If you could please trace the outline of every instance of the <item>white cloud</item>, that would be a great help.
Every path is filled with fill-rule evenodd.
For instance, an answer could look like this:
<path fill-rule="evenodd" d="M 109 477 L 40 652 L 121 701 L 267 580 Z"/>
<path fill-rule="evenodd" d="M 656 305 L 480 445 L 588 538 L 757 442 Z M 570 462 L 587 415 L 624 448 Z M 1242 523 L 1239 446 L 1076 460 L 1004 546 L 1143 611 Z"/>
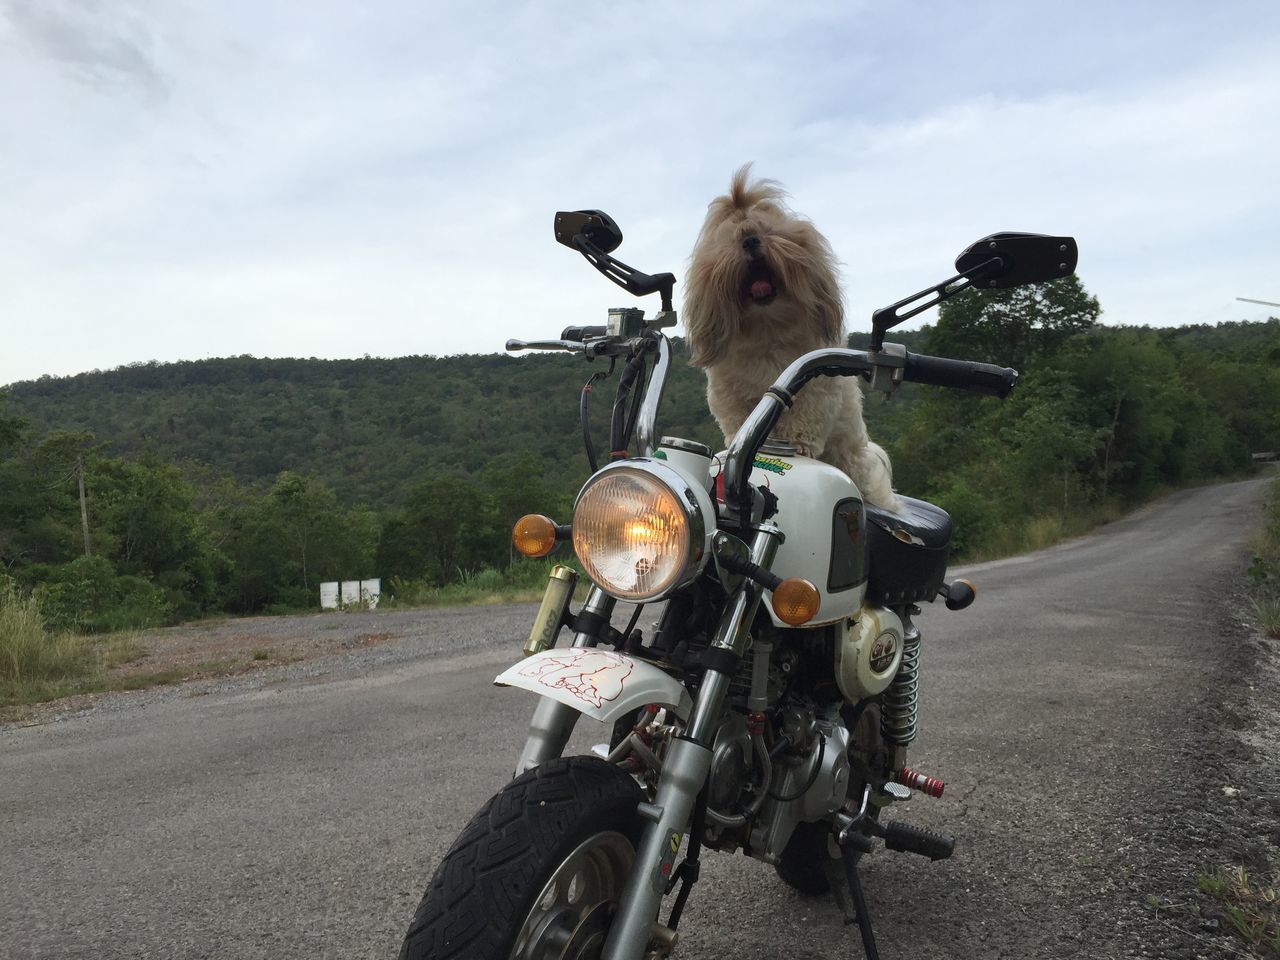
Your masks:
<path fill-rule="evenodd" d="M 1107 9 L 1115 29 L 1095 31 L 1089 3 L 1069 22 L 1041 13 L 1011 25 L 993 12 L 821 4 L 478 5 L 194 4 L 82 0 L 11 0 L 0 12 L 0 382 L 144 360 L 235 354 L 336 356 L 496 351 L 508 336 L 544 336 L 571 322 L 593 322 L 626 298 L 550 238 L 555 209 L 604 206 L 628 234 L 619 256 L 645 270 L 681 272 L 706 204 L 744 159 L 786 184 L 847 262 L 851 327 L 864 328 L 871 309 L 944 277 L 955 252 L 981 234 L 1007 228 L 1075 233 L 1081 244 L 1081 275 L 1114 322 L 1179 323 L 1266 315 L 1233 296 L 1275 299 L 1277 197 L 1269 167 L 1280 143 L 1269 117 L 1280 82 L 1273 56 L 1280 18 L 1269 4 L 1241 3 L 1238 11 L 1170 16 L 1166 5 Z M 1234 18 L 1252 24 L 1245 40 L 1225 28 Z"/>

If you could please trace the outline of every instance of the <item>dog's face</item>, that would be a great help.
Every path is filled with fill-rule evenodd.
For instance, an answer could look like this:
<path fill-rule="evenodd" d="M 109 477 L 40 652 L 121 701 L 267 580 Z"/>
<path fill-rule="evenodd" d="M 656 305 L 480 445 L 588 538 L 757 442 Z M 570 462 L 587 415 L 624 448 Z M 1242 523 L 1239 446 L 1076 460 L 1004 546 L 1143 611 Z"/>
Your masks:
<path fill-rule="evenodd" d="M 843 321 L 835 259 L 828 242 L 809 221 L 794 214 L 785 206 L 783 190 L 771 180 L 748 182 L 749 164 L 736 172 L 729 193 L 712 201 L 692 256 L 684 305 L 684 320 L 695 364 L 708 365 L 719 359 L 730 339 L 750 338 L 766 348 L 770 340 L 812 341 L 813 347 L 842 343 Z"/>

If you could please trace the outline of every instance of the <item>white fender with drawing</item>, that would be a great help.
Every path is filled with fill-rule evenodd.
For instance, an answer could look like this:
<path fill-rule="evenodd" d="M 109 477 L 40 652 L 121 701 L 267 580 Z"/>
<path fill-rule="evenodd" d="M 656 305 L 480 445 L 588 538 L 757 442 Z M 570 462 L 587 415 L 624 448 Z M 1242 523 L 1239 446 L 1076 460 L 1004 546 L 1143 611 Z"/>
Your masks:
<path fill-rule="evenodd" d="M 683 719 L 688 717 L 691 700 L 683 685 L 665 672 L 652 664 L 623 654 L 591 647 L 571 647 L 561 649 L 553 648 L 539 652 L 513 665 L 495 678 L 494 685 L 522 688 L 557 701 L 601 722 L 609 723 L 640 707 L 653 704 L 672 710 Z"/>

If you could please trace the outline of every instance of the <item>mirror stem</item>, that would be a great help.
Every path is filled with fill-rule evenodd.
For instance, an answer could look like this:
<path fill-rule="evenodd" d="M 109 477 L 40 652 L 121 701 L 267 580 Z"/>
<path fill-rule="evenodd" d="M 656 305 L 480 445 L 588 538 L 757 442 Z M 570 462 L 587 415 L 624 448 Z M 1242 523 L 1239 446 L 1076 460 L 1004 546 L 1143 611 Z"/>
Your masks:
<path fill-rule="evenodd" d="M 998 255 L 971 270 L 954 276 L 943 282 L 909 296 L 891 305 L 874 311 L 872 318 L 873 328 L 870 348 L 872 352 L 877 352 L 882 348 L 885 334 L 888 330 L 930 308 L 939 304 L 971 286 L 989 272 L 997 271 L 1004 263 Z M 900 310 L 926 297 L 931 298 L 901 313 Z"/>

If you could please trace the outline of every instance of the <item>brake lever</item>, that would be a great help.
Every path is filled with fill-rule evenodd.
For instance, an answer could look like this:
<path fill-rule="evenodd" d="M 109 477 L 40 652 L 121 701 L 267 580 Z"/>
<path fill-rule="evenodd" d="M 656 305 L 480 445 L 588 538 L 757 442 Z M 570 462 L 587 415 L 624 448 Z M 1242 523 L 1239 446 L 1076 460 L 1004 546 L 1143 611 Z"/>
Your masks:
<path fill-rule="evenodd" d="M 528 341 L 508 339 L 504 348 L 508 351 L 531 350 L 559 350 L 569 352 L 585 352 L 586 346 L 582 342 L 563 340 L 550 340 Z"/>

